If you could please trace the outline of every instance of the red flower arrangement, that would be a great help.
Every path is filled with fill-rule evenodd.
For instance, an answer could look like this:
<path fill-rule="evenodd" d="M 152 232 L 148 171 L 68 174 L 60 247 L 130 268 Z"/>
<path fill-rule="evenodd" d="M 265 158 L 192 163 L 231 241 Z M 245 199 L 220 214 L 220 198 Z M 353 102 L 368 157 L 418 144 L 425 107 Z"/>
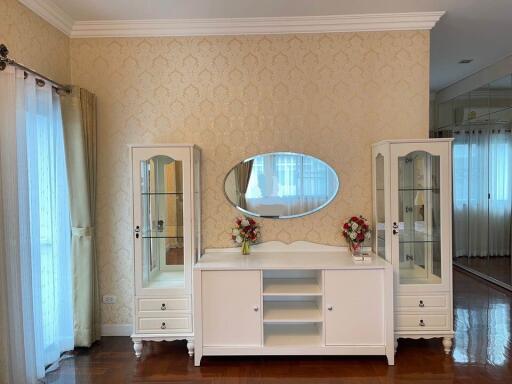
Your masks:
<path fill-rule="evenodd" d="M 255 220 L 251 218 L 245 217 L 239 217 L 235 219 L 235 225 L 232 229 L 231 237 L 235 244 L 242 246 L 242 254 L 250 254 L 250 244 L 256 242 L 260 237 L 260 230 L 259 226 Z"/>
<path fill-rule="evenodd" d="M 353 216 L 344 223 L 342 228 L 342 232 L 343 236 L 349 244 L 349 247 L 352 252 L 358 252 L 364 240 L 370 238 L 371 233 L 367 219 L 360 215 L 358 216 Z"/>

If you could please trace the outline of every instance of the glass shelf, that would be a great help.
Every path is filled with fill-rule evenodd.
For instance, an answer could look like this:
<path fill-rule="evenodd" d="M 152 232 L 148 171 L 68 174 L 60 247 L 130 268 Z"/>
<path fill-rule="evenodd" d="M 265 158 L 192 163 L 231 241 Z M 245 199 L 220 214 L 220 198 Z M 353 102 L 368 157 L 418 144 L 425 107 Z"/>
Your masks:
<path fill-rule="evenodd" d="M 142 192 L 141 195 L 150 195 L 148 196 L 157 195 L 183 195 L 183 192 Z"/>
<path fill-rule="evenodd" d="M 165 229 L 161 231 L 157 230 L 143 230 L 141 236 L 142 234 L 142 238 L 171 238 L 182 239 L 183 237 L 183 229 L 181 228 L 166 227 Z"/>
<path fill-rule="evenodd" d="M 430 233 L 417 230 L 410 230 L 400 229 L 399 234 L 399 243 L 406 242 L 436 242 L 440 241 L 440 237 L 438 234 L 430 232 Z"/>
<path fill-rule="evenodd" d="M 439 240 L 406 240 L 404 241 L 400 240 L 399 243 L 402 244 L 408 244 L 415 243 L 413 244 L 430 243 L 437 243 L 441 241 Z"/>
<path fill-rule="evenodd" d="M 150 234 L 144 234 L 143 233 L 142 238 L 150 239 L 151 238 L 157 238 L 174 239 L 183 239 L 183 237 L 181 236 L 168 236 L 162 235 L 162 236 L 158 234 L 159 235 L 155 235 L 154 232 Z"/>

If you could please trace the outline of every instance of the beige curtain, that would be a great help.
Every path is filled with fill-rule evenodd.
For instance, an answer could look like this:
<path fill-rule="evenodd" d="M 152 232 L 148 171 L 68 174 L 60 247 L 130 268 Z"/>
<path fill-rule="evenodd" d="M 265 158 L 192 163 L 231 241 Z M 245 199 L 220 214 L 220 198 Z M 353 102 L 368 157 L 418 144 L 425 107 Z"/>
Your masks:
<path fill-rule="evenodd" d="M 245 162 L 240 163 L 235 169 L 235 176 L 236 186 L 238 198 L 238 205 L 240 208 L 247 209 L 247 204 L 245 196 L 248 186 L 253 165 L 253 159 Z"/>
<path fill-rule="evenodd" d="M 95 235 L 94 230 L 95 218 L 96 176 L 96 139 L 97 135 L 96 116 L 96 96 L 82 88 L 74 87 L 71 93 L 61 95 L 62 111 L 68 180 L 69 185 L 72 238 L 74 322 L 75 345 L 89 347 L 92 343 L 100 338 L 100 308 L 98 278 L 98 266 L 95 245 Z"/>

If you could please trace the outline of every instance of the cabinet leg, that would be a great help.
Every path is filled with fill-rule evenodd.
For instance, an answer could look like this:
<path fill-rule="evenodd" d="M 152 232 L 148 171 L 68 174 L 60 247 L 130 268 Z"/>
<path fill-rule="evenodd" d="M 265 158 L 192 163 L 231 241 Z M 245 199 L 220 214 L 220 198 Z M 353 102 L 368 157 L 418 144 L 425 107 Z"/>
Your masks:
<path fill-rule="evenodd" d="M 387 357 L 388 365 L 392 366 L 395 365 L 395 360 L 394 362 L 395 357 L 394 353 L 389 353 L 385 356 Z"/>
<path fill-rule="evenodd" d="M 194 358 L 194 365 L 197 367 L 199 367 L 201 363 L 202 355 L 199 353 L 195 353 Z"/>
<path fill-rule="evenodd" d="M 194 343 L 193 339 L 187 339 L 187 347 L 189 356 L 192 357 L 194 354 Z"/>
<path fill-rule="evenodd" d="M 444 348 L 444 352 L 448 355 L 450 353 L 452 345 L 452 337 L 450 336 L 446 337 L 443 337 L 442 343 Z"/>
<path fill-rule="evenodd" d="M 140 340 L 133 340 L 134 345 L 133 346 L 134 351 L 137 358 L 140 358 L 142 353 L 143 347 L 142 341 Z"/>

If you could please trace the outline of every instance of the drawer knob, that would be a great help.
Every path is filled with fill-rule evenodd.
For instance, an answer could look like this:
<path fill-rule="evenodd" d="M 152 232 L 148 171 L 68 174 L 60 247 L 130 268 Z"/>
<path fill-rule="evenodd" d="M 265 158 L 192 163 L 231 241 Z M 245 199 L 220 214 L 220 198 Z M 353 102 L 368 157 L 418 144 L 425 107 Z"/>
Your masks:
<path fill-rule="evenodd" d="M 160 328 L 162 329 L 166 329 L 166 323 L 164 322 L 163 321 Z"/>
<path fill-rule="evenodd" d="M 258 306 L 254 306 L 253 309 L 256 313 L 259 309 L 259 307 Z"/>
<path fill-rule="evenodd" d="M 419 323 L 419 327 L 420 326 L 424 327 L 426 325 L 422 319 L 421 319 Z"/>
<path fill-rule="evenodd" d="M 423 300 L 420 300 L 419 303 L 419 307 L 423 307 L 422 308 L 425 306 Z"/>
<path fill-rule="evenodd" d="M 161 306 L 161 310 L 166 310 L 166 305 L 164 302 Z"/>
<path fill-rule="evenodd" d="M 330 311 L 334 310 L 333 309 L 333 306 L 329 306 L 326 308 Z"/>

